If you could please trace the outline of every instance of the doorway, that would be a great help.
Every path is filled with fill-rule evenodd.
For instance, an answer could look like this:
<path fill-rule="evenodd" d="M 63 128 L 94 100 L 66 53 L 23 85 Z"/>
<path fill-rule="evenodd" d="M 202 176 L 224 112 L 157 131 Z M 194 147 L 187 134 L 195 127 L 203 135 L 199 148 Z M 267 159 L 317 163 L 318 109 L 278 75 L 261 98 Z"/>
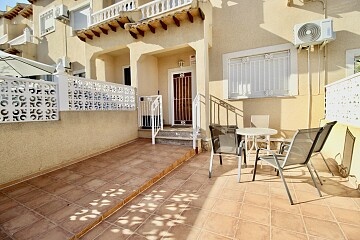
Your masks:
<path fill-rule="evenodd" d="M 173 125 L 180 126 L 188 126 L 192 124 L 192 72 L 184 72 L 180 73 L 172 73 L 172 93 L 173 99 L 172 97 L 173 117 Z"/>

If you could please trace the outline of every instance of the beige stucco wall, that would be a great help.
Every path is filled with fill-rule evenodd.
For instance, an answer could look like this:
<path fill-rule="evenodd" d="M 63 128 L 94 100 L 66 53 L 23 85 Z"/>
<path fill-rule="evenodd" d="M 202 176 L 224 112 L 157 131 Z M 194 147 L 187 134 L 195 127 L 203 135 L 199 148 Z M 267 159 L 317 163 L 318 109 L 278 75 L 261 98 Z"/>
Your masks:
<path fill-rule="evenodd" d="M 129 53 L 125 53 L 119 56 L 116 56 L 115 61 L 115 65 L 114 69 L 115 73 L 114 72 L 115 79 L 114 79 L 116 83 L 123 84 L 125 84 L 124 79 L 123 71 L 123 67 L 131 65 L 130 64 L 130 57 Z"/>
<path fill-rule="evenodd" d="M 61 112 L 60 117 L 61 121 L 45 122 L 11 123 L 7 124 L 0 124 L 0 137 L 2 144 L 0 144 L 0 185 L 24 178 L 30 175 L 45 171 L 54 167 L 68 164 L 75 160 L 82 159 L 86 157 L 112 148 L 137 138 L 137 111 L 88 111 L 86 112 Z"/>

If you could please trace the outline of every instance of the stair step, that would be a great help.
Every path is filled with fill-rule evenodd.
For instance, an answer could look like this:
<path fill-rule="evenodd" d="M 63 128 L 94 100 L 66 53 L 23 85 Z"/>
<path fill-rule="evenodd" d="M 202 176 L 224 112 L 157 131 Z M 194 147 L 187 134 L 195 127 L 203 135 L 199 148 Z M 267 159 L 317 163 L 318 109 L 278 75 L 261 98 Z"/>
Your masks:
<path fill-rule="evenodd" d="M 179 140 L 191 140 L 192 142 L 193 138 L 191 137 L 185 137 L 169 136 L 158 136 L 157 134 L 156 139 L 164 139 Z"/>

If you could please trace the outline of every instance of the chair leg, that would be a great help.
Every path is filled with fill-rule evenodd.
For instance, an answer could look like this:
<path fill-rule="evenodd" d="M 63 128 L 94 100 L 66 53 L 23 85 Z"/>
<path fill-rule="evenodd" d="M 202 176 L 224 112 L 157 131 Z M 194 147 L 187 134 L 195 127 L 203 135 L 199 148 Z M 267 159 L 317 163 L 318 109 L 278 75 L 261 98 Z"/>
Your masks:
<path fill-rule="evenodd" d="M 259 159 L 258 157 L 259 153 L 259 150 L 257 150 L 255 160 L 253 174 L 252 182 L 253 181 L 255 180 L 256 171 L 257 167 L 257 163 Z"/>
<path fill-rule="evenodd" d="M 222 165 L 222 157 L 223 156 L 219 155 L 220 159 L 220 165 Z"/>
<path fill-rule="evenodd" d="M 322 197 L 321 191 L 319 189 L 317 185 L 313 174 L 311 170 L 311 169 L 308 164 L 306 165 L 310 173 L 310 174 L 315 186 L 317 189 L 320 197 Z"/>
<path fill-rule="evenodd" d="M 209 171 L 209 178 L 211 178 L 212 169 L 213 161 L 214 154 L 212 149 L 211 154 L 210 162 Z"/>
<path fill-rule="evenodd" d="M 244 162 L 246 168 L 247 166 L 246 153 L 245 149 L 242 150 L 244 154 Z"/>
<path fill-rule="evenodd" d="M 328 170 L 332 175 L 333 177 L 334 175 L 329 166 L 324 157 L 322 153 L 320 151 L 320 154 L 322 158 L 325 163 L 326 167 L 327 165 Z"/>
<path fill-rule="evenodd" d="M 319 176 L 317 171 L 313 165 L 310 159 L 310 163 L 313 170 L 314 168 L 314 171 L 321 185 L 323 185 L 323 184 L 320 177 Z"/>
<path fill-rule="evenodd" d="M 286 182 L 281 169 L 278 169 L 278 173 L 279 173 L 282 180 L 284 184 L 287 194 L 291 204 L 292 205 L 294 204 L 289 190 Z"/>
<path fill-rule="evenodd" d="M 241 176 L 241 171 L 242 161 L 242 157 L 241 156 L 242 152 L 240 152 L 240 155 L 238 157 L 238 182 L 240 182 Z"/>

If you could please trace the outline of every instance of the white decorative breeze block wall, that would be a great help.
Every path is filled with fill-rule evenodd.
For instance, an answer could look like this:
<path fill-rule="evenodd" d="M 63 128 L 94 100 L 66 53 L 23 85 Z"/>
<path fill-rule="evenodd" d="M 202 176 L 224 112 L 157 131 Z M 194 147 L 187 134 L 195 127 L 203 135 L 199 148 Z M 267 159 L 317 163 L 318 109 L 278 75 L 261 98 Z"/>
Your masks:
<path fill-rule="evenodd" d="M 333 83 L 326 86 L 326 102 L 325 100 L 326 118 L 328 120 L 336 120 L 342 123 L 356 126 L 360 126 L 360 73 L 351 76 L 339 81 Z"/>
<path fill-rule="evenodd" d="M 43 121 L 59 120 L 57 93 L 58 89 L 56 83 L 18 78 L 10 77 L 0 77 L 0 123 L 13 122 Z"/>
<path fill-rule="evenodd" d="M 134 87 L 118 84 L 93 80 L 78 77 L 68 76 L 68 92 L 69 110 L 127 110 L 131 111 L 136 110 L 136 97 L 135 99 L 136 92 Z"/>

